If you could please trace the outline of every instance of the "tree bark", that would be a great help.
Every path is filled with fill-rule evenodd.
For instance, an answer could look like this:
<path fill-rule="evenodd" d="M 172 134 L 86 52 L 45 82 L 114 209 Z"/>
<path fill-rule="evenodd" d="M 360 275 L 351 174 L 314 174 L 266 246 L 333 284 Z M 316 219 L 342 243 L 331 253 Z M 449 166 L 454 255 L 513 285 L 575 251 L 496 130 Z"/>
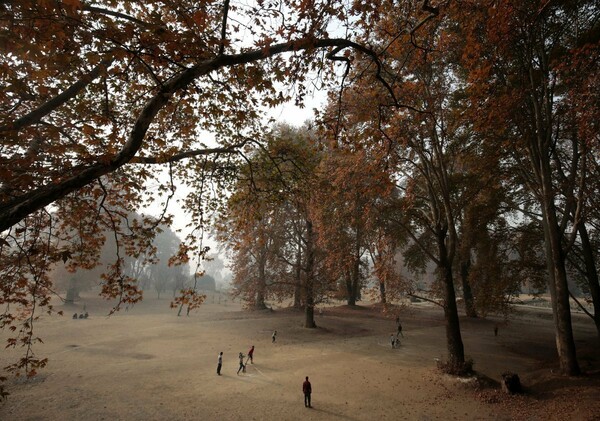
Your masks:
<path fill-rule="evenodd" d="M 470 258 L 460 263 L 460 270 L 465 310 L 467 317 L 473 318 L 477 318 L 478 316 L 474 303 L 474 299 L 470 283 L 468 277 L 471 264 Z"/>
<path fill-rule="evenodd" d="M 349 270 L 346 275 L 346 279 L 345 284 L 346 282 L 347 300 L 347 305 L 351 306 L 355 306 L 356 304 L 356 297 L 354 293 L 355 287 L 354 289 L 352 275 Z"/>
<path fill-rule="evenodd" d="M 551 197 L 551 186 L 544 182 L 543 189 L 544 202 L 542 204 L 545 241 L 546 253 L 548 257 L 549 285 L 553 307 L 555 330 L 555 337 L 561 371 L 566 375 L 573 376 L 581 374 L 577 359 L 575 342 L 573 335 L 567 278 L 564 253 L 562 249 L 561 240 L 554 203 Z"/>
<path fill-rule="evenodd" d="M 593 318 L 596 327 L 599 340 L 600 340 L 600 282 L 598 277 L 598 273 L 596 269 L 595 260 L 592 247 L 585 224 L 579 224 L 579 230 L 582 246 L 582 251 L 584 259 L 586 271 L 586 276 L 590 293 L 592 297 L 592 301 L 594 310 Z"/>
<path fill-rule="evenodd" d="M 459 368 L 463 366 L 465 361 L 464 354 L 464 347 L 462 339 L 454 286 L 452 271 L 452 264 L 448 257 L 448 251 L 445 244 L 446 234 L 446 230 L 439 230 L 437 236 L 439 259 L 438 271 L 443 285 L 444 301 L 443 305 L 446 324 L 446 333 L 448 356 L 448 363 L 454 368 Z"/>
<path fill-rule="evenodd" d="M 346 283 L 348 295 L 347 304 L 350 306 L 355 306 L 359 297 L 360 283 L 360 255 L 361 237 L 361 233 L 359 229 L 357 229 L 355 241 L 355 247 L 352 265 L 352 268 L 348 271 Z"/>
<path fill-rule="evenodd" d="M 295 278 L 294 283 L 295 281 L 294 290 L 294 302 L 293 307 L 296 309 L 300 309 L 302 305 L 302 293 L 301 276 L 302 254 L 301 243 L 301 239 L 299 239 L 298 244 L 296 257 Z"/>
<path fill-rule="evenodd" d="M 381 304 L 385 304 L 387 303 L 386 290 L 385 286 L 385 282 L 380 280 L 379 282 L 380 298 L 380 302 Z"/>
<path fill-rule="evenodd" d="M 265 299 L 266 285 L 266 252 L 261 250 L 259 261 L 258 274 L 256 290 L 256 297 L 254 305 L 255 310 L 262 310 L 266 309 Z"/>
<path fill-rule="evenodd" d="M 305 288 L 306 296 L 305 319 L 304 328 L 317 328 L 316 324 L 314 320 L 314 289 L 313 285 L 314 281 L 314 264 L 315 260 L 314 249 L 314 245 L 315 241 L 312 221 L 307 219 L 306 222 L 306 256 L 307 260 L 306 267 L 306 277 Z"/>

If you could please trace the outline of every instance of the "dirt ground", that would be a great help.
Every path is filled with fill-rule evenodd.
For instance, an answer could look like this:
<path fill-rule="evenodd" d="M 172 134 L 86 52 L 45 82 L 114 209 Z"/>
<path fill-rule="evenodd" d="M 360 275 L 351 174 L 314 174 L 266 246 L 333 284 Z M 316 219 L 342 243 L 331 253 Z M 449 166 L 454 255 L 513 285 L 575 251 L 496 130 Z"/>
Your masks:
<path fill-rule="evenodd" d="M 81 311 L 83 301 L 74 306 L 62 306 L 66 315 L 42 318 L 35 328 L 44 341 L 35 352 L 50 359 L 47 367 L 33 379 L 10 379 L 7 386 L 11 395 L 0 406 L 0 420 L 387 420 L 589 420 L 600 419 L 600 352 L 593 324 L 583 316 L 573 316 L 580 363 L 587 374 L 571 380 L 557 375 L 552 322 L 548 311 L 523 308 L 507 323 L 495 318 L 461 320 L 466 355 L 472 359 L 479 378 L 465 380 L 443 375 L 436 369 L 436 360 L 445 357 L 445 332 L 442 312 L 430 305 L 414 304 L 401 310 L 404 333 L 399 349 L 391 349 L 388 338 L 395 329 L 394 320 L 383 316 L 377 306 L 364 305 L 354 308 L 334 304 L 316 312 L 317 329 L 302 329 L 302 314 L 286 307 L 264 312 L 242 311 L 238 303 L 209 297 L 206 304 L 188 317 L 176 317 L 176 311 L 168 308 L 168 300 L 148 299 L 130 309 L 106 318 L 108 304 L 90 295 L 84 299 L 90 318 L 72 321 L 71 314 Z M 504 371 L 518 372 L 526 392 L 513 397 L 502 393 L 497 383 Z M 248 364 L 246 373 L 237 375 L 239 351 L 246 354 L 251 345 L 255 345 L 254 364 Z M 313 387 L 313 409 L 304 408 L 301 386 L 305 376 L 309 376 Z M 0 355 L 2 367 L 14 361 L 18 353 L 4 349 Z M 215 375 L 218 352 L 224 351 L 223 376 Z M 271 343 L 271 331 L 278 330 L 277 342 Z M 494 335 L 494 325 L 499 325 L 498 337 Z"/>

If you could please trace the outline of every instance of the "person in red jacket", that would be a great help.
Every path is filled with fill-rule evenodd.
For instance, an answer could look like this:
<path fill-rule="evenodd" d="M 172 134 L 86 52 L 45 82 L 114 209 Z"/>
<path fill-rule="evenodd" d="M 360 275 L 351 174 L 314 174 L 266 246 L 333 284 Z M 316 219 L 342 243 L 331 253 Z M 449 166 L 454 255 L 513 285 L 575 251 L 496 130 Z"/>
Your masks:
<path fill-rule="evenodd" d="M 302 389 L 304 394 L 304 399 L 305 407 L 307 407 L 311 408 L 311 399 L 312 387 L 308 377 L 308 375 L 303 383 Z"/>
<path fill-rule="evenodd" d="M 253 344 L 248 352 L 248 358 L 246 362 L 246 364 L 249 360 L 252 365 L 253 363 L 253 358 L 254 346 Z"/>

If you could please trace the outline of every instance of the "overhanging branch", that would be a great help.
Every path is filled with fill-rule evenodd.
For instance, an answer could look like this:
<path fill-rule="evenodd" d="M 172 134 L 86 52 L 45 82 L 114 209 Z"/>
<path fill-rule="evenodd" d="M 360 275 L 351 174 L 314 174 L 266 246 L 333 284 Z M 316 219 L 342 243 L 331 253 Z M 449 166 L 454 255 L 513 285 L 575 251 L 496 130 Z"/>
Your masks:
<path fill-rule="evenodd" d="M 351 48 L 373 58 L 380 70 L 381 66 L 377 54 L 372 50 L 355 42 L 345 39 L 318 39 L 308 37 L 232 55 L 222 55 L 199 63 L 183 71 L 163 84 L 146 104 L 138 116 L 128 137 L 120 152 L 108 161 L 98 162 L 69 177 L 49 183 L 23 195 L 9 199 L 0 205 L 0 232 L 6 230 L 26 217 L 70 193 L 90 183 L 99 177 L 109 173 L 132 161 L 143 144 L 147 131 L 157 115 L 169 101 L 173 94 L 188 87 L 194 80 L 223 68 L 264 60 L 286 52 L 305 51 L 332 47 L 338 49 Z M 61 104 L 76 94 L 73 93 L 60 98 Z M 45 109 L 47 114 L 58 106 L 57 104 Z M 77 87 L 78 92 L 86 86 Z M 52 105 L 60 99 L 54 98 Z"/>

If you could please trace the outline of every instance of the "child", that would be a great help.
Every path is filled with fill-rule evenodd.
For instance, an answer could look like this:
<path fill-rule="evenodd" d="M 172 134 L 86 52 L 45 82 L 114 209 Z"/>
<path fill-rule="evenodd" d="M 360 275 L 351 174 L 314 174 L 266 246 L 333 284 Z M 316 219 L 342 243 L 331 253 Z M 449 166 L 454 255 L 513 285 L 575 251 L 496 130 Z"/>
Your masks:
<path fill-rule="evenodd" d="M 244 362 L 244 355 L 241 351 L 239 354 L 239 367 L 237 372 L 238 376 L 240 371 L 242 371 L 244 374 L 246 370 L 246 368 Z"/>

